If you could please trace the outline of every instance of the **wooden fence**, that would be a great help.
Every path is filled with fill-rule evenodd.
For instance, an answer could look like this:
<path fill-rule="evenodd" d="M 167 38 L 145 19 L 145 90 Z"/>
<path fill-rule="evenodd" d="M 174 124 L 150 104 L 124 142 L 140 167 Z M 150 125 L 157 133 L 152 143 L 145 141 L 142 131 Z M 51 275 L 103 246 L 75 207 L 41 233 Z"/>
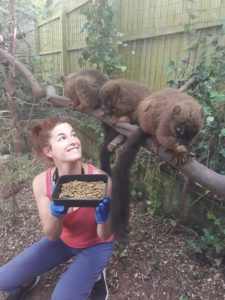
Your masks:
<path fill-rule="evenodd" d="M 115 6 L 118 30 L 123 33 L 123 40 L 126 46 L 121 46 L 119 50 L 126 66 L 126 71 L 117 76 L 137 80 L 147 84 L 152 90 L 156 90 L 166 85 L 170 78 L 166 69 L 167 64 L 172 60 L 177 62 L 186 56 L 186 50 L 190 45 L 190 35 L 187 30 L 188 26 L 200 30 L 201 34 L 210 33 L 214 36 L 220 34 L 225 18 L 225 0 L 219 0 L 119 0 L 113 0 Z M 60 75 L 72 72 L 79 69 L 79 65 L 78 61 L 81 51 L 85 44 L 85 34 L 81 32 L 81 27 L 85 20 L 84 16 L 80 15 L 80 9 L 83 5 L 87 5 L 88 0 L 66 1 L 56 1 L 56 8 L 52 17 L 46 21 L 37 25 L 35 32 L 36 51 L 41 57 L 41 69 L 43 77 L 48 81 L 55 84 L 60 83 L 59 79 Z"/>

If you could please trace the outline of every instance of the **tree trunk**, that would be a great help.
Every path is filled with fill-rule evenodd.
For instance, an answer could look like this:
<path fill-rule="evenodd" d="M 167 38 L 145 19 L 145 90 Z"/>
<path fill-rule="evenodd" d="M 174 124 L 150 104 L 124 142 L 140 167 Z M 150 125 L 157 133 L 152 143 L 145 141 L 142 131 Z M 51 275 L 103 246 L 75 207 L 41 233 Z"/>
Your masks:
<path fill-rule="evenodd" d="M 8 108 L 10 112 L 12 123 L 11 122 L 13 137 L 13 152 L 16 153 L 21 153 L 22 149 L 21 134 L 20 126 L 16 104 L 15 90 L 14 79 L 15 67 L 13 63 L 9 63 L 5 66 L 4 75 L 4 80 L 5 88 L 8 99 Z M 12 31 L 13 33 L 11 37 L 10 50 L 10 54 L 14 57 L 15 57 L 16 51 L 16 15 L 15 0 L 10 0 L 11 9 L 12 27 Z"/>

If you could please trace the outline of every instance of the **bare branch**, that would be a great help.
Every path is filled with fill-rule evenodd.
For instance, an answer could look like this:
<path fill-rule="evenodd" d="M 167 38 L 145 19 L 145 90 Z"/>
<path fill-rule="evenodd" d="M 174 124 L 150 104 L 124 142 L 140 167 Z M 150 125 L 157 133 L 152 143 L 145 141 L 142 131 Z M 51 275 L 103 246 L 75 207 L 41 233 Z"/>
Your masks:
<path fill-rule="evenodd" d="M 38 83 L 33 75 L 22 63 L 7 52 L 4 50 L 0 48 L 0 56 L 5 59 L 9 61 L 10 63 L 14 65 L 16 70 L 20 72 L 22 74 L 29 84 L 32 90 L 32 92 L 35 96 L 40 97 L 44 97 L 46 96 L 46 92 L 40 87 L 39 83 Z"/>
<path fill-rule="evenodd" d="M 225 176 L 219 174 L 208 168 L 197 161 L 194 157 L 190 155 L 190 156 L 186 161 L 180 171 L 185 175 L 194 183 L 196 182 L 205 188 L 221 197 L 225 199 Z M 176 168 L 175 162 L 173 160 L 173 156 L 172 154 L 161 147 L 159 149 L 158 156 L 162 159 L 166 161 L 171 165 Z M 151 138 L 147 139 L 145 145 L 147 149 L 151 149 Z"/>
<path fill-rule="evenodd" d="M 184 92 L 194 83 L 195 79 L 194 78 L 190 78 L 185 84 L 178 89 L 178 91 L 183 92 Z"/>
<path fill-rule="evenodd" d="M 116 151 L 114 150 L 125 141 L 125 139 L 124 135 L 120 134 L 112 140 L 108 145 L 107 147 L 110 152 Z"/>
<path fill-rule="evenodd" d="M 67 108 L 71 108 L 71 100 L 68 98 L 61 96 L 57 95 L 56 92 L 55 88 L 53 86 L 49 85 L 46 89 L 46 100 L 53 104 L 56 107 Z"/>

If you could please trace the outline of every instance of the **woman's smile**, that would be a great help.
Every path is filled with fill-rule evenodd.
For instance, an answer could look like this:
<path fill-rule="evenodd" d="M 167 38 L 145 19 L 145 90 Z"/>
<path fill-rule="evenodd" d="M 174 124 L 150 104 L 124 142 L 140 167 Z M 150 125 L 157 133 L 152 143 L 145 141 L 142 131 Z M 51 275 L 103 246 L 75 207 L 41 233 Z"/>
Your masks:
<path fill-rule="evenodd" d="M 71 147 L 66 151 L 69 152 L 75 152 L 80 151 L 80 147 L 76 146 L 77 147 Z"/>

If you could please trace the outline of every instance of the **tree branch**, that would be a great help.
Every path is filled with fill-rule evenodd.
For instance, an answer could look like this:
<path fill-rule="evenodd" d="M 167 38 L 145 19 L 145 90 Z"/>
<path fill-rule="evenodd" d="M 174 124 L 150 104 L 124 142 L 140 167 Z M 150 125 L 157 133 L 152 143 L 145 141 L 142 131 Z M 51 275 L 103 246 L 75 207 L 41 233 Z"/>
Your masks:
<path fill-rule="evenodd" d="M 56 107 L 61 108 L 66 108 L 70 109 L 71 107 L 71 100 L 69 98 L 57 95 L 56 92 L 55 88 L 53 86 L 49 85 L 46 89 L 46 100 L 51 103 Z"/>
<path fill-rule="evenodd" d="M 23 63 L 22 63 L 7 52 L 4 50 L 0 48 L 0 56 L 4 58 L 10 62 L 15 68 L 15 69 L 21 73 L 29 84 L 32 90 L 33 95 L 37 96 L 38 97 L 45 97 L 46 95 L 46 93 L 40 86 L 31 72 L 25 67 Z"/>
<path fill-rule="evenodd" d="M 221 197 L 225 200 L 225 176 L 219 174 L 201 164 L 191 155 L 190 156 L 186 161 L 180 171 L 189 178 L 191 182 L 200 184 L 203 187 Z M 176 168 L 175 162 L 173 160 L 172 154 L 161 147 L 159 149 L 158 156 L 162 159 L 166 161 L 171 165 Z M 151 149 L 151 139 L 147 139 L 145 145 L 146 149 Z"/>
<path fill-rule="evenodd" d="M 189 154 L 189 157 L 184 164 L 180 170 L 186 176 L 194 183 L 196 182 L 205 188 L 209 190 L 219 196 L 225 199 L 225 176 L 219 174 L 199 163 L 193 156 L 194 155 Z M 91 112 L 89 111 L 84 112 L 98 119 L 107 123 L 111 126 L 117 131 L 128 138 L 131 134 L 138 126 L 127 123 L 119 122 L 114 125 L 110 125 L 110 118 L 106 117 L 102 118 L 101 116 L 101 110 L 96 110 Z M 165 161 L 175 168 L 177 168 L 176 163 L 173 159 L 173 153 L 167 150 L 160 146 L 158 152 L 158 156 Z M 152 140 L 149 136 L 146 140 L 143 146 L 152 152 L 153 150 L 152 144 Z"/>
<path fill-rule="evenodd" d="M 194 83 L 195 79 L 194 78 L 190 78 L 185 84 L 178 89 L 178 91 L 183 92 L 184 92 Z"/>

